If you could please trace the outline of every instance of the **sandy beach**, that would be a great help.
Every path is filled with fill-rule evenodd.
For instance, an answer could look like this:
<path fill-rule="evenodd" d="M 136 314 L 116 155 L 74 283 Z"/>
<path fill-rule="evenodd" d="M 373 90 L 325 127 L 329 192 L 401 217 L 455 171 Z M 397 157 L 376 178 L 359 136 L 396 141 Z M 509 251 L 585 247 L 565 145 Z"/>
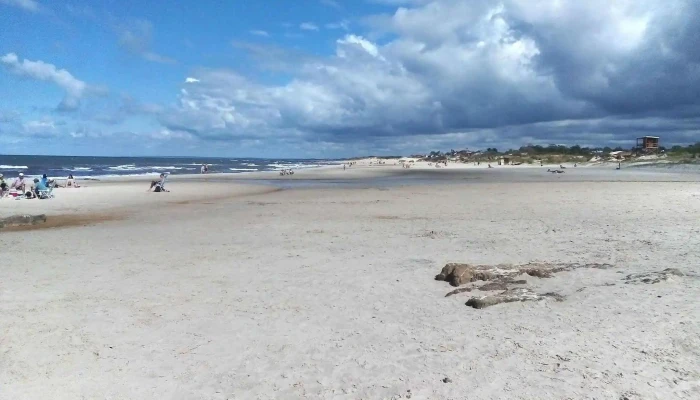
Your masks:
<path fill-rule="evenodd" d="M 700 391 L 700 174 L 578 167 L 556 177 L 542 168 L 461 168 L 406 170 L 393 165 L 360 165 L 346 169 L 335 167 L 300 171 L 288 178 L 272 174 L 175 176 L 167 183 L 171 193 L 146 193 L 147 180 L 88 182 L 81 189 L 57 189 L 54 200 L 0 200 L 0 218 L 18 214 L 47 214 L 46 224 L 0 231 L 3 259 L 0 271 L 0 399 L 656 399 L 698 399 Z M 448 262 L 478 265 L 491 272 L 546 268 L 549 277 L 523 272 L 497 282 L 476 280 L 460 286 L 464 291 L 445 297 L 456 288 L 434 278 Z M 471 300 L 497 296 L 514 288 L 532 293 L 535 299 L 477 308 L 465 305 Z M 480 285 L 498 282 L 490 291 Z"/>

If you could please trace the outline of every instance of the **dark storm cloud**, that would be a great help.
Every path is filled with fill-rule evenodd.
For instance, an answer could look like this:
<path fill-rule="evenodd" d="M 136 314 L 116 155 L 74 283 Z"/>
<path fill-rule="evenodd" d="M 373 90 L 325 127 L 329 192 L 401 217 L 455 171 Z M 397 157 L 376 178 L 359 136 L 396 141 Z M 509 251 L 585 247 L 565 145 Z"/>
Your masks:
<path fill-rule="evenodd" d="M 168 129 L 185 131 L 204 139 L 229 140 L 287 138 L 298 141 L 320 141 L 350 146 L 356 142 L 387 149 L 407 149 L 411 146 L 455 143 L 480 144 L 566 143 L 603 144 L 627 141 L 639 134 L 663 133 L 667 143 L 693 141 L 698 132 L 695 118 L 700 104 L 700 2 L 689 0 L 630 0 L 610 1 L 539 0 L 473 1 L 439 0 L 407 3 L 393 14 L 378 18 L 392 37 L 382 45 L 350 33 L 336 42 L 336 55 L 327 58 L 303 57 L 295 60 L 290 52 L 237 43 L 269 66 L 277 60 L 295 76 L 286 84 L 277 86 L 257 84 L 230 70 L 199 69 L 183 87 L 178 106 L 161 114 L 160 121 Z"/>

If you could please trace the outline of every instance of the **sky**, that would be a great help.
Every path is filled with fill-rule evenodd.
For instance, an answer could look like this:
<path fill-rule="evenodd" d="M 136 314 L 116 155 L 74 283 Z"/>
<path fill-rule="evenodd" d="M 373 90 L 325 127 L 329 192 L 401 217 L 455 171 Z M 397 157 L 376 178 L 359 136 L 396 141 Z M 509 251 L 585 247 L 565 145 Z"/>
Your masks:
<path fill-rule="evenodd" d="M 632 147 L 637 136 L 660 135 L 662 146 L 700 142 L 700 1 L 694 0 L 273 0 L 146 1 L 126 0 L 83 1 L 0 0 L 0 154 L 219 156 L 325 158 L 367 155 L 410 154 L 449 149 L 514 148 L 529 144 L 570 144 Z"/>

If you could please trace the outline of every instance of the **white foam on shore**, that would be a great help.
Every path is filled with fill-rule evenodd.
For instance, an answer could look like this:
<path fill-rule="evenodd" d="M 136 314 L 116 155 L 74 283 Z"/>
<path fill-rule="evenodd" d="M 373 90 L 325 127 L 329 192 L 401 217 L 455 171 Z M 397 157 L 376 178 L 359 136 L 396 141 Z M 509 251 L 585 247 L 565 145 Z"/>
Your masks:
<path fill-rule="evenodd" d="M 258 171 L 258 169 L 254 168 L 229 168 L 230 171 Z"/>
<path fill-rule="evenodd" d="M 138 167 L 133 164 L 127 165 L 113 166 L 106 168 L 114 171 L 135 171 L 156 170 L 195 170 L 195 168 L 180 167 L 174 166 L 150 166 Z"/>
<path fill-rule="evenodd" d="M 105 178 L 111 178 L 134 177 L 157 176 L 154 172 L 149 173 L 145 172 L 143 173 L 119 174 L 111 174 L 89 175 L 82 175 L 73 177 L 77 180 L 99 180 Z M 65 179 L 65 177 L 61 177 L 57 179 Z"/>
<path fill-rule="evenodd" d="M 291 168 L 292 169 L 296 169 L 311 168 L 324 166 L 326 164 L 301 164 L 297 163 L 291 164 L 292 163 L 286 164 L 272 163 L 274 164 L 268 164 L 265 166 L 274 168 L 276 170 L 287 169 Z"/>
<path fill-rule="evenodd" d="M 28 169 L 28 166 L 22 166 L 4 165 L 0 165 L 0 169 Z"/>

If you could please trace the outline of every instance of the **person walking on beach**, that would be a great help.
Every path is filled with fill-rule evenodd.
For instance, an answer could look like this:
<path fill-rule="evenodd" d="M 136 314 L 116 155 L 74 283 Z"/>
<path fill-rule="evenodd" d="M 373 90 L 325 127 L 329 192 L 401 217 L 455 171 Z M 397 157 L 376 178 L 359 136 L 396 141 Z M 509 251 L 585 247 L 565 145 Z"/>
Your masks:
<path fill-rule="evenodd" d="M 200 169 L 200 173 L 203 174 L 206 172 L 206 168 L 205 164 L 202 164 L 201 168 Z"/>

